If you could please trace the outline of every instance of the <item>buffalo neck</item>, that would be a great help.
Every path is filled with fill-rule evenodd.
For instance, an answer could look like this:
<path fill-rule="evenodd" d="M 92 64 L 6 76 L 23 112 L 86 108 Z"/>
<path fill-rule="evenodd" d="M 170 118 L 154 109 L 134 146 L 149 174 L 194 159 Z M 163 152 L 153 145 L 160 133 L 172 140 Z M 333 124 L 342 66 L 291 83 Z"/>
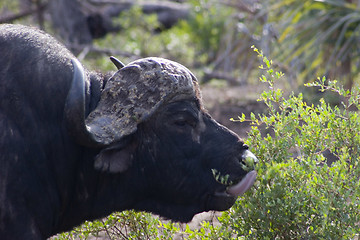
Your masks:
<path fill-rule="evenodd" d="M 71 191 L 65 193 L 66 199 L 64 199 L 66 203 L 63 207 L 62 213 L 55 231 L 67 231 L 87 220 L 95 220 L 106 216 L 115 211 L 121 211 L 131 209 L 140 200 L 145 188 L 145 183 L 140 183 L 137 179 L 141 179 L 138 172 L 136 166 L 132 166 L 126 173 L 112 173 L 102 172 L 94 169 L 94 159 L 100 150 L 88 149 L 84 149 L 84 157 L 78 166 L 79 170 L 73 172 L 77 175 L 73 176 L 76 182 L 72 186 L 66 189 L 71 189 Z"/>
<path fill-rule="evenodd" d="M 135 185 L 136 181 L 129 181 L 129 179 L 137 178 L 137 172 L 132 173 L 116 174 L 98 171 L 94 169 L 94 159 L 102 149 L 90 148 L 78 145 L 72 151 L 72 155 L 68 157 L 68 179 L 64 179 L 58 183 L 61 192 L 60 196 L 61 206 L 59 210 L 60 216 L 55 222 L 54 233 L 69 230 L 87 220 L 92 220 L 104 217 L 115 211 L 121 211 L 131 208 L 131 203 L 135 201 L 134 192 L 137 188 Z M 89 72 L 87 74 L 90 80 L 90 85 L 86 87 L 86 116 L 95 109 L 100 99 L 102 91 L 110 74 L 103 76 L 97 73 Z M 69 143 L 73 143 L 73 141 L 69 139 Z M 130 174 L 134 175 L 129 177 Z"/>

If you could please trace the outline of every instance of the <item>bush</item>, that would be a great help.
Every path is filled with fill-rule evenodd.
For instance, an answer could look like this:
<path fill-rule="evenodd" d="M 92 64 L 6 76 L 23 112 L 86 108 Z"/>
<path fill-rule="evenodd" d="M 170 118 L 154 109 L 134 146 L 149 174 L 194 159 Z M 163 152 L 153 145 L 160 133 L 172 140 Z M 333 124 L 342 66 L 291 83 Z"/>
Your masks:
<path fill-rule="evenodd" d="M 214 59 L 220 48 L 222 46 L 221 39 L 224 34 L 229 16 L 233 13 L 232 9 L 212 0 L 197 1 L 191 0 L 190 2 L 192 11 L 190 11 L 189 19 L 180 20 L 176 25 L 169 29 L 164 29 L 158 21 L 156 14 L 144 14 L 139 6 L 135 6 L 129 10 L 122 13 L 114 20 L 114 24 L 120 26 L 122 30 L 116 34 L 108 34 L 102 39 L 95 40 L 94 43 L 101 48 L 107 48 L 111 46 L 134 57 L 159 56 L 175 60 L 189 66 L 198 65 L 202 66 L 206 63 Z"/>
<path fill-rule="evenodd" d="M 134 6 L 133 8 L 120 14 L 114 21 L 114 25 L 121 26 L 122 30 L 118 33 L 108 34 L 103 38 L 94 40 L 94 46 L 99 49 L 105 49 L 106 54 L 93 53 L 88 55 L 85 62 L 94 69 L 113 70 L 114 68 L 108 58 L 107 52 L 111 52 L 126 64 L 136 59 L 149 56 L 160 57 L 171 59 L 181 63 L 187 66 L 192 66 L 195 58 L 195 47 L 193 47 L 191 36 L 187 28 L 183 28 L 181 24 L 167 30 L 163 29 L 157 18 L 157 14 L 144 14 L 139 6 Z"/>
<path fill-rule="evenodd" d="M 233 236 L 240 236 L 246 239 L 349 239 L 354 238 L 359 231 L 360 215 L 360 186 L 359 182 L 360 172 L 359 164 L 360 146 L 360 121 L 358 112 L 349 110 L 355 107 L 359 110 L 359 90 L 351 92 L 337 86 L 335 81 L 328 81 L 324 78 L 306 86 L 318 87 L 320 91 L 330 90 L 336 92 L 345 99 L 342 107 L 332 107 L 322 99 L 315 105 L 306 103 L 303 99 L 302 94 L 285 97 L 283 92 L 279 89 L 274 88 L 274 80 L 284 76 L 271 68 L 271 62 L 255 48 L 264 63 L 266 74 L 262 76 L 260 80 L 269 84 L 269 91 L 264 92 L 259 99 L 267 105 L 269 111 L 265 114 L 252 115 L 249 121 L 253 124 L 247 142 L 259 158 L 261 162 L 257 165 L 259 176 L 255 187 L 238 200 L 235 206 L 228 212 L 224 213 L 221 221 L 223 229 L 232 232 Z M 259 125 L 270 131 L 264 136 L 259 129 Z M 241 116 L 237 121 L 246 121 L 245 116 Z M 328 159 L 324 156 L 332 156 L 335 160 Z"/>

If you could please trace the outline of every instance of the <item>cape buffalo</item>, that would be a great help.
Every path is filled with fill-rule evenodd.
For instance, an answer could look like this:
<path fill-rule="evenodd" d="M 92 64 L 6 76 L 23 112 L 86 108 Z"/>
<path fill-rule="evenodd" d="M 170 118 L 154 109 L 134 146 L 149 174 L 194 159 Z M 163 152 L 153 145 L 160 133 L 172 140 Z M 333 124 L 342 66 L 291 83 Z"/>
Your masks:
<path fill-rule="evenodd" d="M 187 68 L 175 62 L 159 58 L 140 59 L 125 66 L 114 58 L 118 71 L 110 77 L 86 70 L 67 49 L 48 34 L 30 27 L 0 24 L 0 239 L 43 239 L 60 232 L 69 230 L 84 221 L 103 217 L 114 211 L 132 209 L 151 212 L 175 221 L 189 222 L 196 213 L 212 210 L 225 210 L 231 207 L 237 198 L 253 185 L 256 175 L 251 163 L 257 159 L 237 135 L 215 121 L 204 109 L 197 80 Z"/>

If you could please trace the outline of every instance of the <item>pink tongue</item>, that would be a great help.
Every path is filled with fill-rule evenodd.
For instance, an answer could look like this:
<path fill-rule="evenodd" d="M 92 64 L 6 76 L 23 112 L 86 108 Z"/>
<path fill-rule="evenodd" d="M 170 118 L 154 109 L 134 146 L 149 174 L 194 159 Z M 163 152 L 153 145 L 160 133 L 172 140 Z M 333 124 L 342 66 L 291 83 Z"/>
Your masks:
<path fill-rule="evenodd" d="M 227 189 L 227 193 L 233 196 L 239 196 L 246 192 L 254 183 L 257 175 L 257 173 L 254 169 L 253 171 L 249 172 L 239 183 L 235 185 L 230 187 Z"/>

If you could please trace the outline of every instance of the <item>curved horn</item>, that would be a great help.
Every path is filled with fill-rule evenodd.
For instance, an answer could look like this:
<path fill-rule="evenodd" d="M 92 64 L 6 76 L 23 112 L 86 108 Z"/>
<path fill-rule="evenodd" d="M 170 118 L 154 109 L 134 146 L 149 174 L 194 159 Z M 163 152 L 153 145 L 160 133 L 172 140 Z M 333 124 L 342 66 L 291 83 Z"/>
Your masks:
<path fill-rule="evenodd" d="M 122 62 L 115 57 L 114 56 L 110 56 L 110 59 L 117 68 L 119 70 L 125 66 Z"/>
<path fill-rule="evenodd" d="M 65 104 L 65 110 L 64 108 L 66 124 L 70 134 L 74 137 L 79 144 L 91 147 L 100 147 L 106 145 L 96 140 L 95 136 L 89 131 L 85 123 L 85 83 L 86 79 L 84 70 L 81 64 L 76 58 L 72 59 L 73 71 L 74 71 L 71 85 Z"/>

